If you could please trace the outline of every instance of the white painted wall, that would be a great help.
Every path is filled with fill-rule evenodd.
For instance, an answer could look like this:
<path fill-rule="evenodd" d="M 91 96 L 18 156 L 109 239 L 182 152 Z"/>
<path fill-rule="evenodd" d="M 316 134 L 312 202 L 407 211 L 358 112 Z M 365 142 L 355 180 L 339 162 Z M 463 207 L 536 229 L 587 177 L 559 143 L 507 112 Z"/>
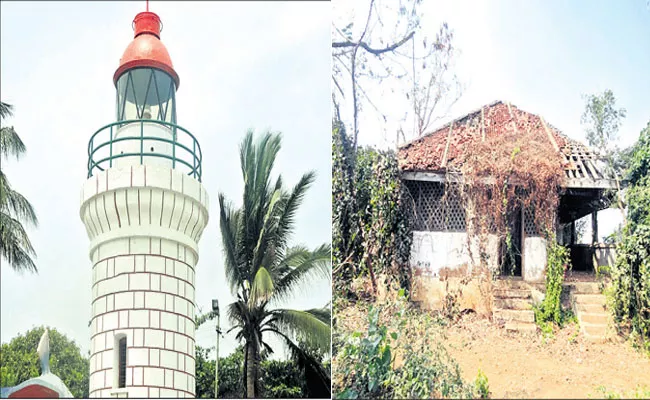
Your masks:
<path fill-rule="evenodd" d="M 523 245 L 523 279 L 527 281 L 542 281 L 546 278 L 544 272 L 547 259 L 546 240 L 542 237 L 525 237 Z"/>
<path fill-rule="evenodd" d="M 413 242 L 411 248 L 411 266 L 422 271 L 422 275 L 437 277 L 442 268 L 456 269 L 463 265 L 472 266 L 478 264 L 480 259 L 479 252 L 478 240 L 472 240 L 470 253 L 467 235 L 465 232 L 441 232 L 413 231 Z M 488 266 L 493 269 L 497 267 L 498 257 L 498 238 L 494 235 L 489 235 L 486 250 L 488 254 Z"/>
<path fill-rule="evenodd" d="M 147 165 L 131 165 L 111 168 L 88 179 L 82 190 L 80 215 L 86 227 L 90 242 L 89 254 L 93 264 L 90 376 L 90 397 L 111 397 L 117 393 L 131 397 L 193 397 L 195 393 L 195 321 L 195 268 L 198 261 L 198 242 L 208 220 L 208 196 L 202 185 L 193 178 L 177 170 L 147 163 Z M 114 369 L 115 351 L 115 334 L 127 336 L 127 354 L 126 389 L 117 389 Z"/>
<path fill-rule="evenodd" d="M 116 130 L 113 135 L 115 139 L 128 137 L 137 138 L 141 137 L 141 124 L 144 136 L 173 140 L 172 132 L 170 128 L 156 123 L 144 123 L 134 122 L 125 125 Z M 142 146 L 143 153 L 158 153 L 172 156 L 172 145 L 164 142 L 152 140 L 144 140 Z M 141 144 L 139 139 L 137 140 L 128 140 L 115 143 L 112 150 L 114 155 L 130 153 L 140 153 L 141 149 Z M 113 167 L 121 167 L 135 165 L 140 165 L 140 156 L 131 156 L 119 158 L 113 161 Z M 161 157 L 145 157 L 143 160 L 149 165 L 157 165 L 172 168 L 172 161 Z M 190 160 L 189 154 L 183 150 L 182 155 L 184 159 Z"/>
<path fill-rule="evenodd" d="M 456 269 L 464 265 L 473 266 L 480 261 L 479 254 L 478 239 L 472 240 L 471 258 L 468 246 L 467 233 L 461 232 L 438 232 L 414 231 L 410 259 L 412 268 L 420 270 L 423 276 L 438 277 L 442 268 Z M 543 281 L 546 262 L 546 240 L 540 237 L 525 237 L 523 251 L 523 279 L 529 281 Z M 498 267 L 498 238 L 494 235 L 489 235 L 485 250 L 487 253 L 488 265 L 494 272 Z"/>

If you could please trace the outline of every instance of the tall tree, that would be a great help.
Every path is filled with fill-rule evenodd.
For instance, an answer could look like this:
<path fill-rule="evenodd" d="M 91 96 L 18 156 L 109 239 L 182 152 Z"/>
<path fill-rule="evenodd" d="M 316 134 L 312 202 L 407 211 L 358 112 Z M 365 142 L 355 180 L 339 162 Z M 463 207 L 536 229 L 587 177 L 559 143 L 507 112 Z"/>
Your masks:
<path fill-rule="evenodd" d="M 598 150 L 601 156 L 605 159 L 607 171 L 615 179 L 617 186 L 616 199 L 625 219 L 625 215 L 623 211 L 625 206 L 620 194 L 620 177 L 625 168 L 625 159 L 630 150 L 620 150 L 616 144 L 618 137 L 618 132 L 622 121 L 626 115 L 626 110 L 623 108 L 617 108 L 616 99 L 612 91 L 608 89 L 601 94 L 594 94 L 585 96 L 586 105 L 581 119 L 589 145 Z"/>
<path fill-rule="evenodd" d="M 244 343 L 246 391 L 248 397 L 259 395 L 260 357 L 261 350 L 274 351 L 265 341 L 268 335 L 275 335 L 286 345 L 291 352 L 305 359 L 313 358 L 296 343 L 300 340 L 329 353 L 331 334 L 331 313 L 329 308 L 302 310 L 275 308 L 292 295 L 294 291 L 316 276 L 330 277 L 331 265 L 331 249 L 328 243 L 311 250 L 304 246 L 289 246 L 289 240 L 294 230 L 296 213 L 315 177 L 315 172 L 305 173 L 291 190 L 284 189 L 281 175 L 272 183 L 271 172 L 281 145 L 281 135 L 267 132 L 254 142 L 253 132 L 249 130 L 242 143 L 240 149 L 240 160 L 244 183 L 243 200 L 240 208 L 235 208 L 231 202 L 227 201 L 223 193 L 219 194 L 221 236 L 222 236 L 226 277 L 231 289 L 237 300 L 228 306 L 227 314 L 233 325 L 229 332 L 235 330 L 237 339 Z"/>
<path fill-rule="evenodd" d="M 452 69 L 457 52 L 453 44 L 453 31 L 443 22 L 434 37 L 430 37 L 422 25 L 421 0 L 405 0 L 393 1 L 370 0 L 360 11 L 364 18 L 352 22 L 345 16 L 340 24 L 334 21 L 332 49 L 333 63 L 333 100 L 340 119 L 339 104 L 345 102 L 352 115 L 352 146 L 357 149 L 360 113 L 367 105 L 384 123 L 395 117 L 397 128 L 396 144 L 411 137 L 420 137 L 438 119 L 444 117 L 448 109 L 460 98 L 461 90 L 459 82 Z M 341 1 L 335 8 L 335 17 L 339 17 L 347 3 Z M 381 104 L 384 95 L 391 98 L 390 104 Z"/>
<path fill-rule="evenodd" d="M 0 167 L 0 256 L 5 259 L 14 270 L 21 272 L 27 270 L 37 273 L 37 268 L 32 258 L 35 257 L 35 252 L 23 224 L 37 226 L 38 220 L 33 208 L 26 198 L 12 188 L 5 174 Z M 3 126 L 0 130 L 0 160 L 7 160 L 11 155 L 18 159 L 26 151 L 26 147 L 13 127 Z M 12 115 L 13 106 L 0 101 L 0 118 L 4 121 L 7 117 Z"/>
<path fill-rule="evenodd" d="M 28 330 L 24 335 L 18 335 L 8 343 L 3 343 L 0 349 L 0 386 L 5 387 L 15 386 L 29 379 L 37 377 L 41 374 L 39 358 L 37 351 L 38 344 L 45 330 L 44 326 Z M 51 372 L 59 377 L 76 398 L 89 398 L 89 359 L 83 355 L 77 345 L 63 334 L 52 328 L 48 328 L 50 341 L 50 362 Z"/>

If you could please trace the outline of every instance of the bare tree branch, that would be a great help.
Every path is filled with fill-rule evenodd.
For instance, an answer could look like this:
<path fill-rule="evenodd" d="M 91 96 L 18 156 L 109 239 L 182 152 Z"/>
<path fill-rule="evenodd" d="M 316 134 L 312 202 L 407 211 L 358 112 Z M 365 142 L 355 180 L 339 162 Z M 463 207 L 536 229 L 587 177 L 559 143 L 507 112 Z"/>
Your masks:
<path fill-rule="evenodd" d="M 361 47 L 368 52 L 375 55 L 378 55 L 389 52 L 392 52 L 403 45 L 407 42 L 414 36 L 415 32 L 411 31 L 410 33 L 399 41 L 387 47 L 380 49 L 375 49 L 371 48 L 368 44 L 362 41 L 356 42 L 347 41 L 343 42 L 333 42 L 331 46 L 334 48 L 357 47 Z"/>

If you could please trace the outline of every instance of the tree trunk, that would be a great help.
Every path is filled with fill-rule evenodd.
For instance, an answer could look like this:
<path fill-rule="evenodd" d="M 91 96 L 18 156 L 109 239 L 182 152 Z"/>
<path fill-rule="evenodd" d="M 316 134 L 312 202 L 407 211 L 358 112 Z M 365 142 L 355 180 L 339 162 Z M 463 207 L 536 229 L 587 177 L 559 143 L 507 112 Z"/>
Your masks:
<path fill-rule="evenodd" d="M 257 373 L 257 357 L 254 344 L 249 342 L 248 346 L 246 358 L 247 362 L 246 380 L 247 388 L 247 398 L 256 398 L 255 387 Z"/>

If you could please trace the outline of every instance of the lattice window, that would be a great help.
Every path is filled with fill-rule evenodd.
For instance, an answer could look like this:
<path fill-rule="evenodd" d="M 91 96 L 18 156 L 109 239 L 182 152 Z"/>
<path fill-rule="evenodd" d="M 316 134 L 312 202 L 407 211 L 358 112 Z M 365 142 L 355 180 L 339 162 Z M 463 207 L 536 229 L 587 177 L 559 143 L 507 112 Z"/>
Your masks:
<path fill-rule="evenodd" d="M 447 192 L 443 202 L 445 221 L 445 230 L 450 231 L 466 231 L 466 214 L 464 205 L 461 199 L 460 193 L 455 185 L 447 186 Z"/>
<path fill-rule="evenodd" d="M 405 186 L 407 189 L 407 202 L 411 217 L 412 225 L 414 230 L 427 231 L 465 231 L 466 227 L 466 216 L 464 207 L 458 192 L 453 186 L 449 186 L 446 192 L 444 184 L 439 182 L 419 181 L 405 180 Z"/>
<path fill-rule="evenodd" d="M 535 224 L 534 217 L 534 211 L 530 209 L 524 209 L 524 231 L 525 235 L 529 237 L 534 236 L 541 236 L 541 234 L 537 228 Z"/>

